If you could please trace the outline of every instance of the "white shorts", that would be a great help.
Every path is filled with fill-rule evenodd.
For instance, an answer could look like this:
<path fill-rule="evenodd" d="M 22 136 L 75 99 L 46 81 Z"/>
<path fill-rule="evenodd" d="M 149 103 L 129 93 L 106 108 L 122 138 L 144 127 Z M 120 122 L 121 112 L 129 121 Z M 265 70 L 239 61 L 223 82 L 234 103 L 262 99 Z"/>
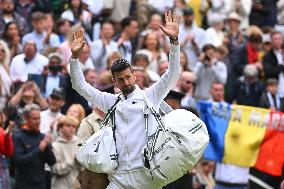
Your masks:
<path fill-rule="evenodd" d="M 161 189 L 162 185 L 157 182 L 153 181 L 151 176 L 149 170 L 142 168 L 133 170 L 129 171 L 119 171 L 109 177 L 110 184 L 108 185 L 107 189 Z"/>

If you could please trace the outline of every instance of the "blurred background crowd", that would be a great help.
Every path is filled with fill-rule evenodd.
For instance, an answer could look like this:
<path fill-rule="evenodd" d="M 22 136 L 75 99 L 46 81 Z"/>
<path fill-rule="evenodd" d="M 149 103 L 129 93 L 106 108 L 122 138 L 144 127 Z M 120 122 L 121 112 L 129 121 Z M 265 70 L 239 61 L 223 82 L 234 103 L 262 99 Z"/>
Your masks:
<path fill-rule="evenodd" d="M 168 67 L 169 40 L 164 36 L 159 27 L 163 22 L 164 12 L 173 11 L 181 17 L 179 40 L 181 47 L 180 60 L 182 72 L 176 86 L 165 99 L 174 108 L 184 108 L 195 112 L 196 106 L 199 100 L 234 103 L 242 105 L 261 107 L 284 112 L 284 58 L 283 43 L 284 25 L 284 0 L 16 0 L 0 0 L 0 123 L 3 128 L 0 133 L 0 188 L 38 188 L 95 188 L 107 182 L 105 175 L 93 175 L 84 171 L 75 161 L 75 153 L 78 141 L 89 132 L 90 136 L 94 131 L 90 131 L 91 125 L 99 124 L 104 115 L 76 92 L 72 87 L 69 72 L 70 44 L 73 32 L 82 26 L 85 31 L 85 38 L 87 42 L 79 58 L 85 79 L 92 86 L 102 91 L 113 93 L 121 92 L 113 84 L 110 69 L 112 62 L 123 57 L 132 64 L 136 72 L 137 84 L 140 88 L 145 89 L 157 81 Z M 217 163 L 203 159 L 193 171 L 165 188 L 209 188 L 279 188 L 282 178 L 269 175 L 258 170 Z M 75 136 L 80 122 L 84 127 L 80 132 Z M 257 180 L 251 181 L 248 175 L 253 175 Z"/>

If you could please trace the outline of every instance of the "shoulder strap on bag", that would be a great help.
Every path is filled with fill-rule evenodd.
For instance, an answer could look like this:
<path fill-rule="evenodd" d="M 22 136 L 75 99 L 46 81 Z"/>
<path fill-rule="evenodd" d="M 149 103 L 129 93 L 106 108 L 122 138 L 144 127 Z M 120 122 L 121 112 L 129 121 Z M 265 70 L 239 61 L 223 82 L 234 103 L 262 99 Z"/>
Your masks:
<path fill-rule="evenodd" d="M 108 111 L 101 125 L 100 129 L 105 126 L 106 126 L 109 121 L 110 118 L 114 115 L 116 108 L 117 103 L 121 100 L 121 99 L 120 95 L 119 95 L 116 101 Z M 112 120 L 113 122 L 115 121 L 113 120 Z M 113 123 L 112 126 L 114 126 Z"/>

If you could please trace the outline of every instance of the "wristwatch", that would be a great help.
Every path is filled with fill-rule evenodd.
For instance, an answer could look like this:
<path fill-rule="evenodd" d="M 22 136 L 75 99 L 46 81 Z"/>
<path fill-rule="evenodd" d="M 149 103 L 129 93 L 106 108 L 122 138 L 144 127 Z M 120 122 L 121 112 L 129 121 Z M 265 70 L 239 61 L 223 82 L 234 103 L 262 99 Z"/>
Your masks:
<path fill-rule="evenodd" d="M 178 36 L 174 37 L 170 37 L 169 40 L 170 38 L 170 43 L 172 44 L 177 41 L 178 41 Z"/>

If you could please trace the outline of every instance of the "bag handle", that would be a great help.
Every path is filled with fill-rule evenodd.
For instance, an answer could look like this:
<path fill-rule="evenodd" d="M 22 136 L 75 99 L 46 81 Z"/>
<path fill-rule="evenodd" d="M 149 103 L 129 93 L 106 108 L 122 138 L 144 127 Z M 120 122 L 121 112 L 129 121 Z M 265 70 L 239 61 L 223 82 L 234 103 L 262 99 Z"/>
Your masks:
<path fill-rule="evenodd" d="M 108 111 L 101 125 L 100 129 L 105 126 L 106 126 L 109 121 L 110 118 L 114 115 L 116 108 L 117 103 L 121 100 L 120 94 L 115 102 Z M 112 124 L 113 122 L 114 124 L 114 120 L 112 120 Z M 114 126 L 113 124 L 111 125 Z"/>

